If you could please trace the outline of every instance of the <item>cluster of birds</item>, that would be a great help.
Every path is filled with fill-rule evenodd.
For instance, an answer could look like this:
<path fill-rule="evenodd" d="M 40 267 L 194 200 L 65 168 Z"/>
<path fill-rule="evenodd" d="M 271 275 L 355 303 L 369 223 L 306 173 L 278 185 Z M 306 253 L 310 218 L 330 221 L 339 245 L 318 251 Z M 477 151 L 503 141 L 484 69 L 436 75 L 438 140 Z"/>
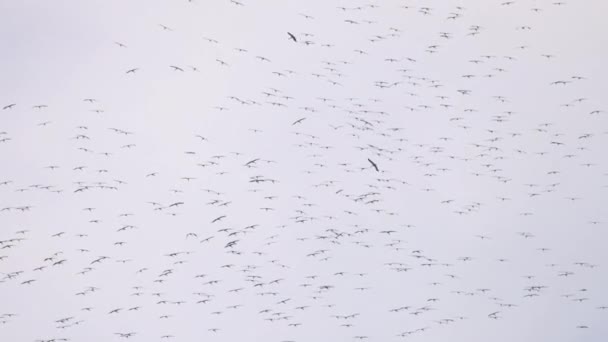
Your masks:
<path fill-rule="evenodd" d="M 116 32 L 97 24 L 85 2 L 73 5 L 92 21 L 74 30 L 99 39 L 93 58 L 74 67 L 75 81 L 31 95 L 22 87 L 0 95 L 0 302 L 0 341 L 261 341 L 284 342 L 327 341 L 510 341 L 514 340 L 603 341 L 608 334 L 608 306 L 606 262 L 608 167 L 608 123 L 599 67 L 557 41 L 563 22 L 587 13 L 585 5 L 551 1 L 462 1 L 455 5 L 438 1 L 312 1 L 295 5 L 231 0 L 210 2 L 187 0 L 148 4 L 156 16 L 167 18 L 161 25 L 145 16 L 135 22 L 116 14 Z M 63 53 L 78 56 L 91 53 L 92 46 L 73 44 Z M 584 44 L 577 36 L 563 44 Z M 28 56 L 15 56 L 9 67 Z M 125 37 L 108 36 L 126 29 Z M 54 73 L 53 58 L 45 72 Z"/>

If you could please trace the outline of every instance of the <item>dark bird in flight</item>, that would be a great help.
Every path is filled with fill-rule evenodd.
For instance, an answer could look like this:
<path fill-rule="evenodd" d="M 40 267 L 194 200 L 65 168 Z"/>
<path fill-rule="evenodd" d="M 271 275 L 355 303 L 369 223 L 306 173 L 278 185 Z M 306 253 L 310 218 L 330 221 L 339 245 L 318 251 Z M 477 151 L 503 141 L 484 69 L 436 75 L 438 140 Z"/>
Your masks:
<path fill-rule="evenodd" d="M 377 164 L 370 159 L 368 157 L 368 160 L 377 172 L 379 172 L 379 168 L 378 168 Z"/>
<path fill-rule="evenodd" d="M 292 41 L 297 42 L 297 39 L 296 38 L 292 33 L 288 32 L 287 33 L 289 37 L 289 39 L 294 40 Z"/>

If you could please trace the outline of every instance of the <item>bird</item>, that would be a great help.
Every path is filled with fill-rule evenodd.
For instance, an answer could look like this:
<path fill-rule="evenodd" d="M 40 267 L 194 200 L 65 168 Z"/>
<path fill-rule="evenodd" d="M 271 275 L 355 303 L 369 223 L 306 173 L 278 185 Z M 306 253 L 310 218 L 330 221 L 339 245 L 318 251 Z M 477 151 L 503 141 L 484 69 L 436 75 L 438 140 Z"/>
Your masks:
<path fill-rule="evenodd" d="M 368 160 L 369 162 L 376 171 L 379 172 L 379 169 L 377 165 L 372 160 L 368 158 Z"/>

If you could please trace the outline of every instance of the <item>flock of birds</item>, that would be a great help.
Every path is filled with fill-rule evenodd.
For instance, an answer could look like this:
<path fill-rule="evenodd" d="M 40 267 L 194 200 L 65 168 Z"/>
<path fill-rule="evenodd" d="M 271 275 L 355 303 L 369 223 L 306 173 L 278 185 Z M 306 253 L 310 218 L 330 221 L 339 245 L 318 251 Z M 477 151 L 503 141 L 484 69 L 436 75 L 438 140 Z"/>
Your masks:
<path fill-rule="evenodd" d="M 43 342 L 78 341 L 261 341 L 284 342 L 327 341 L 510 341 L 515 340 L 604 341 L 608 333 L 608 279 L 605 262 L 608 125 L 600 84 L 605 70 L 563 44 L 586 44 L 578 38 L 550 40 L 562 32 L 559 26 L 588 14 L 584 5 L 554 1 L 411 1 L 320 1 L 276 4 L 242 0 L 210 1 L 186 0 L 150 2 L 152 15 L 133 20 L 118 13 L 111 24 L 96 21 L 90 9 L 113 16 L 121 1 L 106 9 L 100 4 L 71 3 L 90 22 L 58 20 L 31 35 L 47 34 L 65 60 L 50 58 L 40 84 L 59 82 L 52 88 L 21 81 L 38 90 L 34 97 L 22 86 L 0 94 L 0 340 Z M 53 34 L 62 21 L 91 42 L 80 44 Z M 1 63 L 13 69 L 29 56 L 15 55 Z M 574 23 L 585 33 L 586 22 Z M 61 16 L 52 11 L 39 18 Z"/>

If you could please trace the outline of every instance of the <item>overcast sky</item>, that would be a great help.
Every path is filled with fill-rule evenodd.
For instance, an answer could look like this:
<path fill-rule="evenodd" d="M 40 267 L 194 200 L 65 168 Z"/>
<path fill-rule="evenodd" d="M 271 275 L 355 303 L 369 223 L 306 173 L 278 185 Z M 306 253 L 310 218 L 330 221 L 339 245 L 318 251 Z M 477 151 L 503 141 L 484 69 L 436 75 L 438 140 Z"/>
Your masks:
<path fill-rule="evenodd" d="M 0 0 L 0 295 L 0 341 L 278 341 L 604 341 L 608 335 L 607 211 L 608 173 L 608 107 L 605 97 L 608 58 L 604 1 L 419 1 L 87 0 Z"/>

